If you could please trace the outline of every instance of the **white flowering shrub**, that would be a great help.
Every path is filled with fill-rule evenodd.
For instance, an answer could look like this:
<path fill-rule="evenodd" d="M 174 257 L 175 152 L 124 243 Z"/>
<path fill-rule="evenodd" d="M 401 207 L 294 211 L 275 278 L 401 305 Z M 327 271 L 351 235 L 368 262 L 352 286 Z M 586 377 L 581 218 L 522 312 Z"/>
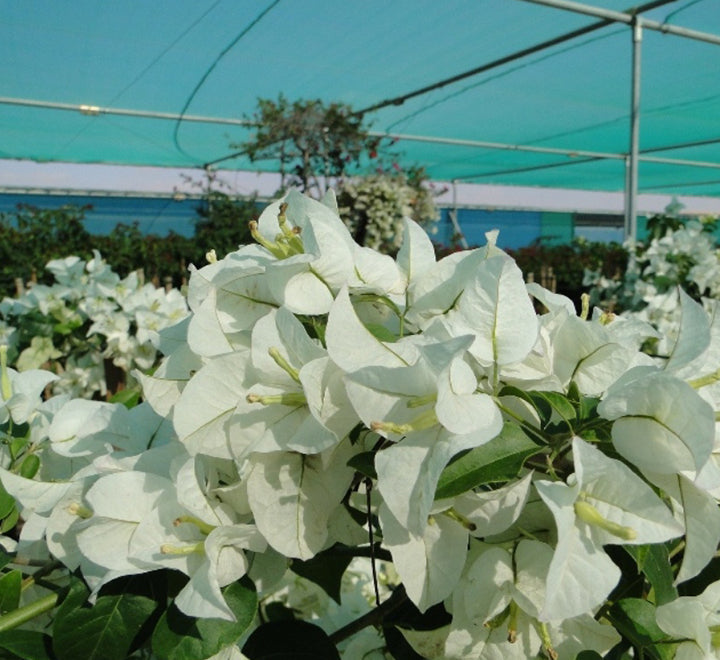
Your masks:
<path fill-rule="evenodd" d="M 179 290 L 166 291 L 141 282 L 137 271 L 121 279 L 96 252 L 94 258 L 87 262 L 76 256 L 50 261 L 46 267 L 53 275 L 55 282 L 51 285 L 36 284 L 16 298 L 7 297 L 0 302 L 0 340 L 9 347 L 12 357 L 17 352 L 17 366 L 21 371 L 39 368 L 51 364 L 58 377 L 51 385 L 54 392 L 89 397 L 106 394 L 104 361 L 109 360 L 127 374 L 135 368 L 146 370 L 155 364 L 160 330 L 179 321 L 188 314 L 187 302 Z"/>
<path fill-rule="evenodd" d="M 417 172 L 409 177 L 400 173 L 380 173 L 352 179 L 343 179 L 337 185 L 337 200 L 340 216 L 348 227 L 356 242 L 384 253 L 394 253 L 401 247 L 405 219 L 410 218 L 432 233 L 437 228 L 433 225 L 440 217 L 438 207 L 434 204 L 434 190 L 422 180 L 422 174 Z"/>
<path fill-rule="evenodd" d="M 625 243 L 629 254 L 627 271 L 614 280 L 603 276 L 598 272 L 586 271 L 583 283 L 589 287 L 592 302 L 604 308 L 648 322 L 663 331 L 652 351 L 662 355 L 667 352 L 675 340 L 680 317 L 680 308 L 678 304 L 678 286 L 700 303 L 706 298 L 708 310 L 715 305 L 711 301 L 720 297 L 720 254 L 714 234 L 718 219 L 712 217 L 694 218 L 684 221 L 671 214 L 656 217 L 647 243 Z"/>
<path fill-rule="evenodd" d="M 60 396 L 43 401 L 40 394 L 56 376 L 41 370 L 17 372 L 2 362 L 0 405 L 4 566 L 1 577 L 0 649 L 21 658 L 336 658 L 498 659 L 503 658 L 713 658 L 719 656 L 720 443 L 715 439 L 720 397 L 720 317 L 680 293 L 680 332 L 664 360 L 648 357 L 639 347 L 658 331 L 640 321 L 585 310 L 578 317 L 571 300 L 529 283 L 490 233 L 487 246 L 436 259 L 430 239 L 416 223 L 406 219 L 402 246 L 395 259 L 354 243 L 330 197 L 321 204 L 293 191 L 266 209 L 251 231 L 257 242 L 192 272 L 188 293 L 191 316 L 160 332 L 161 365 L 151 376 L 136 372 L 146 401 L 133 408 Z"/>

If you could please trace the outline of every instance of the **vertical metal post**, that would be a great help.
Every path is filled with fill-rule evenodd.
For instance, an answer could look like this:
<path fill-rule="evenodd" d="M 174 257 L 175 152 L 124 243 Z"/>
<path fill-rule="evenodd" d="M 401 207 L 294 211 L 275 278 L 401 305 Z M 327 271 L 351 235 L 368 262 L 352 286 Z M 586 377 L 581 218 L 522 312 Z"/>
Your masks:
<path fill-rule="evenodd" d="M 625 238 L 634 242 L 637 238 L 637 203 L 638 181 L 638 162 L 640 119 L 641 64 L 642 23 L 636 16 L 632 25 L 632 81 L 631 104 L 630 141 L 627 170 L 626 201 Z"/>
<path fill-rule="evenodd" d="M 452 204 L 452 209 L 447 213 L 460 244 L 463 249 L 468 249 L 468 243 L 462 231 L 457 218 L 458 205 L 457 204 L 457 179 L 453 179 L 452 182 L 453 199 Z"/>

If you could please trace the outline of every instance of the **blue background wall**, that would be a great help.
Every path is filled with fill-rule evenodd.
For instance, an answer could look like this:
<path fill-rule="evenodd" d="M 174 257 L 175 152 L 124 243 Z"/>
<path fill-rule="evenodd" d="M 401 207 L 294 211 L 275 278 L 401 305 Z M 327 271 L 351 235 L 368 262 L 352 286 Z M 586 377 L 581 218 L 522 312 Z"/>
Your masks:
<path fill-rule="evenodd" d="M 198 217 L 196 210 L 203 200 L 189 197 L 178 200 L 172 198 L 87 195 L 65 195 L 0 193 L 0 213 L 12 213 L 18 204 L 28 204 L 43 208 L 57 208 L 63 205 L 92 206 L 85 214 L 85 225 L 92 234 L 106 235 L 119 223 L 129 224 L 137 221 L 141 232 L 165 236 L 171 231 L 184 236 L 193 236 L 194 224 Z M 495 229 L 500 229 L 498 241 L 499 247 L 512 249 L 527 246 L 539 238 L 548 243 L 567 243 L 576 235 L 599 241 L 622 241 L 622 230 L 604 227 L 575 226 L 573 214 L 535 211 L 494 210 L 462 208 L 457 211 L 458 221 L 470 246 L 485 245 L 485 232 Z M 434 242 L 444 245 L 451 245 L 454 229 L 449 216 L 449 209 L 443 208 L 436 232 L 432 237 Z M 641 239 L 644 232 L 644 217 L 638 223 Z"/>

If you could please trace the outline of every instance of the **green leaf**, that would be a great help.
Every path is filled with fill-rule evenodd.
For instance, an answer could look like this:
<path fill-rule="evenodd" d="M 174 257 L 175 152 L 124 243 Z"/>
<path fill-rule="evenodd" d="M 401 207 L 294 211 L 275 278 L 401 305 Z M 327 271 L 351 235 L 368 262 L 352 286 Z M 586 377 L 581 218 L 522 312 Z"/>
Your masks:
<path fill-rule="evenodd" d="M 121 404 L 130 409 L 136 406 L 140 401 L 141 393 L 139 388 L 126 388 L 118 391 L 110 397 L 109 402 L 114 403 Z"/>
<path fill-rule="evenodd" d="M 0 534 L 4 534 L 12 529 L 16 526 L 19 519 L 19 513 L 16 507 L 14 507 L 8 516 L 5 517 L 0 524 Z"/>
<path fill-rule="evenodd" d="M 8 631 L 0 632 L 0 648 L 13 654 L 14 656 L 23 660 L 54 660 L 56 656 L 51 653 L 51 640 L 50 636 L 39 631 L 19 630 L 10 630 Z M 0 653 L 0 657 L 6 657 Z"/>
<path fill-rule="evenodd" d="M 29 443 L 28 437 L 20 436 L 15 436 L 10 443 L 10 451 L 11 457 L 14 461 L 18 457 L 21 452 Z"/>
<path fill-rule="evenodd" d="M 392 343 L 397 341 L 397 337 L 390 330 L 383 326 L 379 324 L 368 323 L 364 324 L 368 331 L 375 337 L 381 341 L 388 343 Z"/>
<path fill-rule="evenodd" d="M 259 626 L 250 636 L 242 649 L 242 653 L 250 660 L 340 660 L 340 656 L 336 648 L 325 632 L 317 626 L 307 622 L 298 620 L 288 621 L 272 621 Z"/>
<path fill-rule="evenodd" d="M 675 653 L 675 645 L 666 643 L 672 639 L 658 627 L 655 618 L 655 606 L 646 600 L 635 598 L 628 598 L 618 601 L 610 610 L 610 620 L 618 631 L 631 642 L 633 646 L 641 652 L 641 658 L 643 653 L 657 660 L 672 660 Z"/>
<path fill-rule="evenodd" d="M 600 401 L 600 399 L 596 397 L 586 397 L 584 396 L 580 398 L 578 410 L 578 418 L 581 420 L 587 420 L 597 418 L 597 407 Z"/>
<path fill-rule="evenodd" d="M 32 479 L 37 473 L 40 467 L 40 458 L 35 454 L 27 454 L 24 458 L 20 466 L 20 470 L 19 471 L 21 476 L 27 479 Z"/>
<path fill-rule="evenodd" d="M 523 400 L 533 406 L 537 412 L 544 426 L 550 422 L 554 413 L 569 426 L 571 421 L 575 420 L 577 416 L 576 408 L 567 396 L 557 392 L 535 391 L 526 391 L 513 386 L 504 386 L 498 396 L 514 396 Z"/>
<path fill-rule="evenodd" d="M 453 497 L 482 484 L 497 482 L 505 482 L 517 476 L 525 460 L 530 456 L 538 452 L 538 446 L 523 433 L 515 423 L 506 422 L 500 434 L 485 444 L 462 454 L 448 465 L 441 474 L 435 496 L 438 499 Z"/>
<path fill-rule="evenodd" d="M 18 608 L 19 607 L 22 579 L 22 573 L 18 570 L 13 570 L 0 577 L 0 614 L 4 614 Z"/>
<path fill-rule="evenodd" d="M 344 556 L 332 553 L 332 549 L 319 553 L 314 557 L 305 561 L 293 559 L 289 568 L 298 575 L 307 579 L 321 587 L 333 600 L 340 604 L 341 584 L 343 576 L 353 557 L 349 555 Z"/>
<path fill-rule="evenodd" d="M 375 452 L 368 451 L 360 453 L 353 456 L 348 460 L 347 465 L 366 477 L 377 479 L 377 474 L 374 462 Z"/>
<path fill-rule="evenodd" d="M 587 650 L 581 652 L 577 655 L 575 660 L 602 660 L 602 656 L 595 651 Z"/>
<path fill-rule="evenodd" d="M 0 545 L 0 568 L 4 568 L 7 564 L 11 563 L 14 558 L 14 554 L 9 553 Z"/>
<path fill-rule="evenodd" d="M 539 411 L 544 410 L 546 415 L 542 420 L 546 423 L 550 421 L 554 411 L 564 421 L 570 426 L 570 422 L 576 418 L 576 412 L 575 408 L 565 395 L 557 392 L 533 391 L 528 393 Z"/>
<path fill-rule="evenodd" d="M 236 643 L 253 621 L 257 608 L 257 594 L 251 581 L 247 577 L 232 584 L 223 589 L 223 594 L 228 605 L 238 620 L 235 623 L 219 619 L 197 619 L 185 615 L 173 605 L 163 614 L 152 636 L 152 648 L 155 655 L 161 660 L 193 660 L 210 657 L 229 645 Z"/>
<path fill-rule="evenodd" d="M 673 583 L 674 577 L 670 563 L 668 550 L 666 546 L 662 544 L 635 545 L 622 546 L 635 559 L 639 571 L 645 575 L 652 586 L 655 594 L 655 605 L 658 606 L 674 600 L 678 597 L 678 593 Z"/>
<path fill-rule="evenodd" d="M 92 607 L 83 606 L 89 592 L 79 580 L 74 580 L 67 596 L 58 609 L 53 629 L 53 648 L 58 660 L 125 660 L 133 640 L 145 622 L 157 607 L 155 601 L 145 597 L 127 594 L 100 597 Z"/>
<path fill-rule="evenodd" d="M 9 514 L 10 515 L 15 507 L 15 501 L 13 497 L 5 490 L 0 482 L 0 519 L 6 518 Z"/>

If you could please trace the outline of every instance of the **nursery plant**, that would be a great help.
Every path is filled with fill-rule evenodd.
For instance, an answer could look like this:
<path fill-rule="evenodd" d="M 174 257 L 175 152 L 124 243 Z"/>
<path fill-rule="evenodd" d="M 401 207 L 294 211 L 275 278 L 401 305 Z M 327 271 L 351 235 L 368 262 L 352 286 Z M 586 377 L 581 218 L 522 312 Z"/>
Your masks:
<path fill-rule="evenodd" d="M 108 392 L 108 380 L 116 379 L 126 385 L 129 374 L 136 367 L 147 370 L 154 366 L 157 357 L 158 331 L 184 318 L 188 312 L 186 301 L 178 289 L 166 290 L 144 282 L 140 272 L 132 272 L 122 279 L 95 249 L 93 259 L 86 261 L 77 256 L 48 261 L 45 269 L 53 276 L 50 284 L 36 283 L 18 296 L 4 298 L 0 303 L 0 315 L 10 359 L 15 361 L 20 372 L 45 367 L 59 376 L 49 387 L 57 393 L 64 392 L 76 396 L 105 396 Z M 118 372 L 108 379 L 113 368 Z M 110 386 L 110 394 L 117 388 Z"/>
<path fill-rule="evenodd" d="M 428 180 L 423 168 L 411 168 L 408 173 L 397 171 L 388 172 L 380 171 L 366 176 L 342 179 L 336 187 L 337 202 L 340 216 L 348 227 L 355 242 L 387 254 L 395 254 L 402 244 L 404 218 L 412 218 L 429 233 L 433 232 L 440 215 L 434 200 L 437 191 Z"/>
<path fill-rule="evenodd" d="M 132 408 L 97 401 L 39 396 L 56 376 L 40 370 L 17 372 L 2 361 L 1 390 L 4 565 L 0 579 L 0 648 L 18 658 L 250 658 L 445 658 L 457 660 L 515 658 L 713 658 L 720 647 L 720 586 L 718 566 L 720 472 L 715 435 L 720 376 L 720 321 L 680 290 L 675 294 L 682 313 L 676 340 L 661 359 L 639 349 L 659 332 L 647 324 L 590 308 L 529 283 L 490 232 L 486 245 L 437 260 L 429 237 L 413 220 L 405 220 L 403 244 L 395 258 L 356 244 L 338 215 L 332 193 L 319 202 L 292 191 L 266 209 L 250 229 L 255 242 L 192 271 L 187 292 L 191 316 L 159 333 L 163 362 L 151 376 L 137 371 L 145 401 Z"/>
<path fill-rule="evenodd" d="M 676 338 L 681 311 L 676 302 L 678 286 L 699 303 L 706 299 L 708 309 L 714 308 L 714 300 L 720 296 L 720 255 L 715 234 L 719 220 L 714 217 L 682 217 L 678 214 L 679 208 L 672 205 L 664 213 L 649 218 L 647 225 L 648 237 L 644 242 L 627 242 L 625 246 L 628 256 L 626 270 L 611 277 L 591 268 L 585 272 L 584 283 L 588 287 L 592 301 L 625 316 L 639 318 L 662 330 L 662 337 L 647 348 L 651 352 L 663 354 Z"/>
<path fill-rule="evenodd" d="M 363 116 L 354 112 L 350 105 L 342 103 L 325 103 L 319 99 L 291 101 L 281 94 L 277 100 L 259 98 L 254 116 L 247 119 L 254 125 L 254 132 L 248 140 L 238 145 L 233 145 L 254 162 L 266 160 L 272 163 L 281 176 L 281 187 L 296 186 L 302 191 L 320 197 L 328 187 L 330 181 L 343 176 L 359 166 L 364 158 L 376 158 L 379 139 L 370 135 L 365 125 Z"/>

